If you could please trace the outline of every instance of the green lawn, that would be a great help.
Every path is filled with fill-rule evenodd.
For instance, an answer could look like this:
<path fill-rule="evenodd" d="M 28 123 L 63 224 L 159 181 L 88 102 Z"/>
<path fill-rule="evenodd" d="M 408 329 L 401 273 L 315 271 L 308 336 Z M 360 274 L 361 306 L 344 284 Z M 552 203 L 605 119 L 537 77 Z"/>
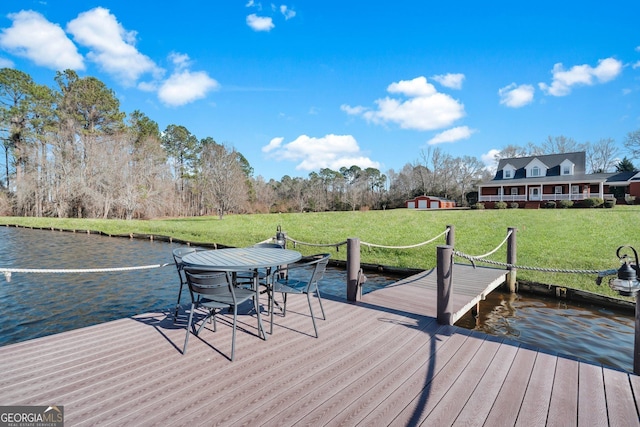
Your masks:
<path fill-rule="evenodd" d="M 136 233 L 162 235 L 200 243 L 218 243 L 231 246 L 246 246 L 273 237 L 279 224 L 290 238 L 303 242 L 333 244 L 357 237 L 363 242 L 392 246 L 406 246 L 426 241 L 441 233 L 449 223 L 455 227 L 456 241 L 455 250 L 471 255 L 479 255 L 491 251 L 503 241 L 509 227 L 517 228 L 517 264 L 523 266 L 583 270 L 603 270 L 620 267 L 615 253 L 618 246 L 628 244 L 640 247 L 640 206 L 619 205 L 612 209 L 539 209 L 424 211 L 401 209 L 383 211 L 248 215 L 229 215 L 220 220 L 216 217 L 146 220 L 142 221 L 1 217 L 0 223 L 39 227 L 52 227 L 61 229 L 94 230 L 112 234 Z M 431 269 L 435 266 L 436 245 L 444 244 L 444 237 L 431 244 L 413 249 L 384 249 L 361 247 L 361 262 L 390 266 Z M 608 295 L 614 295 L 608 288 L 595 286 L 595 275 L 546 273 L 522 270 L 518 272 L 519 279 L 578 288 Z M 306 254 L 329 251 L 335 259 L 346 259 L 346 246 L 339 249 L 298 246 L 299 250 Z M 506 262 L 506 244 L 489 259 Z"/>

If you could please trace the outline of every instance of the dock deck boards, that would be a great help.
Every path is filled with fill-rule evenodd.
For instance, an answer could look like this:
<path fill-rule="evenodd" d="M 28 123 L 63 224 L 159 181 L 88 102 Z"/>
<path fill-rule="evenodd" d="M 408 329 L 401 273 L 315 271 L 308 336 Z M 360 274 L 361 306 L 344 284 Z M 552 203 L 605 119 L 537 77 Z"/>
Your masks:
<path fill-rule="evenodd" d="M 228 315 L 219 316 L 218 331 L 203 330 L 200 338 L 190 337 L 187 354 L 181 353 L 185 335 L 184 312 L 175 326 L 169 313 L 150 313 L 11 345 L 0 347 L 0 405 L 64 405 L 66 426 L 113 425 L 253 425 L 278 426 L 301 425 L 355 426 L 404 425 L 601 425 L 624 426 L 640 425 L 638 413 L 640 379 L 635 375 L 584 362 L 454 326 L 440 326 L 435 320 L 435 291 L 426 272 L 363 296 L 362 301 L 355 304 L 335 299 L 323 299 L 327 320 L 318 320 L 319 338 L 315 339 L 305 297 L 289 298 L 287 317 L 275 316 L 274 334 L 265 341 L 258 338 L 255 313 L 243 315 L 237 337 L 235 362 L 230 362 L 231 332 Z"/>

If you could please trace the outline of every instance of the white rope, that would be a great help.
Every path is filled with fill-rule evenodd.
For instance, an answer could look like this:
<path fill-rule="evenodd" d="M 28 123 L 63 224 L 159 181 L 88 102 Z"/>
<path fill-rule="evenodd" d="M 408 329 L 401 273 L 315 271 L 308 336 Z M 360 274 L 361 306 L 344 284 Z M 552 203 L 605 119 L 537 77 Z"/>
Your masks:
<path fill-rule="evenodd" d="M 477 256 L 471 258 L 478 259 L 484 258 L 496 252 L 506 243 L 508 239 L 511 235 L 513 231 L 514 230 L 509 230 L 506 237 L 505 238 L 496 248 L 489 252 L 485 254 Z"/>
<path fill-rule="evenodd" d="M 418 247 L 429 244 L 441 237 L 449 233 L 449 227 L 444 232 L 427 241 L 419 243 L 413 245 L 401 246 L 388 246 L 376 244 L 365 242 L 361 242 L 362 245 L 366 245 L 370 248 L 372 247 L 390 249 L 408 249 Z"/>
<path fill-rule="evenodd" d="M 393 249 L 408 249 L 426 245 L 449 233 L 450 229 L 448 227 L 446 230 L 433 238 L 427 241 L 419 243 L 413 245 L 399 246 L 390 246 L 371 243 L 365 242 L 361 242 L 361 245 L 364 245 L 370 248 L 374 247 L 378 248 Z M 310 246 L 321 247 L 337 247 L 347 244 L 347 241 L 337 242 L 339 243 L 321 244 L 316 244 L 308 243 L 296 240 L 287 236 L 285 238 L 290 241 L 294 243 L 294 247 L 298 244 Z"/>
<path fill-rule="evenodd" d="M 0 272 L 4 274 L 5 278 L 10 281 L 12 273 L 33 273 L 56 274 L 81 273 L 117 272 L 159 268 L 160 268 L 172 265 L 172 263 L 166 263 L 162 264 L 146 265 L 141 266 L 125 267 L 103 268 L 73 269 L 43 269 L 21 268 L 0 268 Z"/>
<path fill-rule="evenodd" d="M 287 236 L 286 235 L 286 240 L 288 240 L 294 243 L 294 247 L 299 244 L 302 245 L 317 247 L 336 247 L 336 249 L 340 246 L 347 244 L 347 240 L 340 242 L 336 243 L 322 244 L 316 244 L 299 241 L 294 239 Z"/>

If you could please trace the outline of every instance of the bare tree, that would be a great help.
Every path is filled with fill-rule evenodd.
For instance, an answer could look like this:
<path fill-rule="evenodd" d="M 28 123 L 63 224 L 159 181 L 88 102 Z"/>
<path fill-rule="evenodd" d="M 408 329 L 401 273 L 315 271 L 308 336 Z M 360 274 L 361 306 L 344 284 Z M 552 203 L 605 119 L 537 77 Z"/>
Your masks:
<path fill-rule="evenodd" d="M 637 159 L 640 158 L 640 129 L 632 131 L 627 134 L 624 144 L 626 148 L 630 150 L 633 158 Z"/>
<path fill-rule="evenodd" d="M 561 135 L 554 137 L 548 136 L 546 141 L 543 143 L 542 147 L 545 154 L 556 154 L 573 152 L 586 150 L 584 144 L 580 144 L 576 142 L 573 138 L 567 137 Z"/>
<path fill-rule="evenodd" d="M 586 150 L 587 169 L 592 173 L 610 172 L 614 171 L 617 164 L 619 151 L 615 143 L 615 140 L 611 138 L 602 138 L 596 144 L 587 143 L 585 144 Z"/>
<path fill-rule="evenodd" d="M 468 156 L 464 156 L 461 158 L 457 159 L 457 180 L 459 191 L 457 199 L 462 204 L 466 204 L 466 193 L 472 190 L 480 182 L 485 178 L 485 174 L 484 165 L 481 161 L 474 157 Z"/>
<path fill-rule="evenodd" d="M 254 212 L 267 213 L 271 211 L 271 207 L 277 202 L 277 193 L 275 189 L 277 184 L 273 179 L 266 183 L 262 176 L 259 176 L 252 181 L 254 200 L 253 199 L 254 206 Z"/>
<path fill-rule="evenodd" d="M 202 147 L 200 162 L 200 172 L 198 176 L 198 189 L 202 195 L 205 206 L 215 209 L 220 219 L 226 214 L 238 209 L 247 199 L 247 178 L 240 163 L 237 151 L 215 143 L 210 143 Z"/>

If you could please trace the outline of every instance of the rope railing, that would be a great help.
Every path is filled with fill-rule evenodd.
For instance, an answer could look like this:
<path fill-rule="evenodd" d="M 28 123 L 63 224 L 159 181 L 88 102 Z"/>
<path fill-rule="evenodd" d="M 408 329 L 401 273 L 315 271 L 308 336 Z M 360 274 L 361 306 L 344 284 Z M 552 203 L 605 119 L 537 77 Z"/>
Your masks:
<path fill-rule="evenodd" d="M 167 266 L 174 265 L 173 263 L 165 263 L 161 264 L 145 265 L 140 266 L 124 267 L 100 268 L 72 269 L 46 269 L 24 268 L 0 268 L 0 273 L 4 274 L 6 280 L 10 281 L 12 273 L 27 273 L 50 274 L 86 273 L 116 272 L 129 271 L 148 269 L 162 268 Z"/>
<path fill-rule="evenodd" d="M 370 248 L 375 247 L 375 248 L 394 249 L 409 249 L 418 247 L 423 246 L 429 244 L 433 242 L 439 238 L 448 234 L 449 232 L 448 227 L 445 231 L 436 236 L 429 240 L 419 243 L 413 245 L 399 246 L 390 246 L 371 243 L 365 242 L 361 242 L 361 245 L 365 245 Z"/>
<path fill-rule="evenodd" d="M 557 273 L 582 274 L 596 274 L 600 277 L 616 274 L 617 270 L 613 269 L 603 270 L 570 269 L 565 269 L 542 267 L 526 266 L 484 259 L 480 257 L 472 256 L 456 250 L 454 250 L 453 254 L 461 258 L 465 258 L 475 264 L 475 262 L 482 262 L 507 268 L 511 268 L 519 270 L 540 271 L 540 272 Z"/>
<path fill-rule="evenodd" d="M 409 249 L 418 247 L 423 246 L 429 244 L 433 242 L 439 238 L 448 234 L 449 232 L 449 227 L 446 230 L 433 238 L 423 242 L 411 245 L 399 246 L 391 246 L 372 243 L 366 242 L 360 242 L 361 245 L 364 245 L 370 248 L 399 249 Z M 316 247 L 335 247 L 337 251 L 339 247 L 347 244 L 346 240 L 338 243 L 318 244 L 303 242 L 292 238 L 286 235 L 285 239 L 294 243 L 294 247 L 299 244 L 302 245 Z"/>
<path fill-rule="evenodd" d="M 285 239 L 293 243 L 294 245 L 294 249 L 298 245 L 302 245 L 314 247 L 335 247 L 337 252 L 339 249 L 339 247 L 347 244 L 346 240 L 341 242 L 335 243 L 322 244 L 316 243 L 310 243 L 297 240 L 292 238 L 286 235 Z"/>
<path fill-rule="evenodd" d="M 510 229 L 505 238 L 498 246 L 491 251 L 485 254 L 472 257 L 475 259 L 482 259 L 495 253 L 496 252 L 507 242 L 513 231 L 511 230 Z"/>

